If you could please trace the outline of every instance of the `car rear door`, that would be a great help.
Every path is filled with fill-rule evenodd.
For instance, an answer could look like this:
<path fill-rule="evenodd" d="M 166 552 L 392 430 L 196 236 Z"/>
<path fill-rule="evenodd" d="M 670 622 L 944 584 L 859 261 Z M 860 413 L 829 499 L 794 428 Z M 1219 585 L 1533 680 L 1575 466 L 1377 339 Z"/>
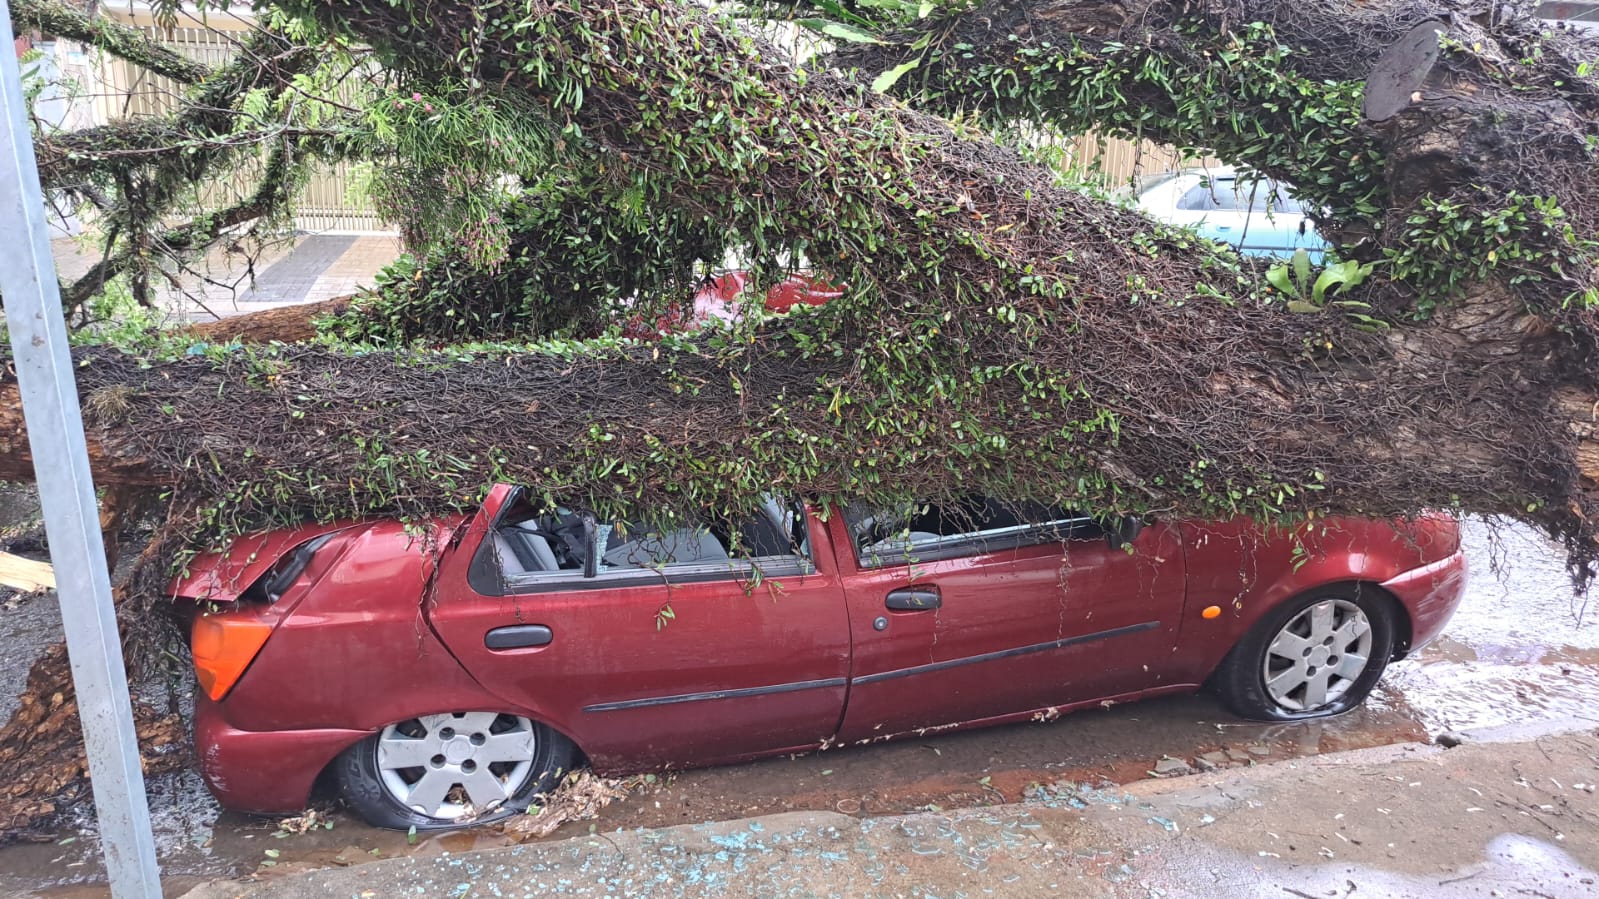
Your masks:
<path fill-rule="evenodd" d="M 850 697 L 839 740 L 847 742 L 1102 699 L 1162 686 L 1169 668 L 1184 598 L 1184 572 L 1179 530 L 1161 523 L 1144 528 L 1132 541 L 1133 552 L 1110 547 L 1100 526 L 1085 518 L 1059 518 L 1039 507 L 979 500 L 959 516 L 929 508 L 898 522 L 892 537 L 864 532 L 859 514 L 834 515 L 830 528 L 843 578 L 855 642 Z"/>
<path fill-rule="evenodd" d="M 784 510 L 785 546 L 730 547 L 704 530 L 685 535 L 664 552 L 671 535 L 616 526 L 591 526 L 590 545 L 598 548 L 596 570 L 538 570 L 552 548 L 561 555 L 561 536 L 545 529 L 536 551 L 507 549 L 505 508 L 519 503 L 508 488 L 497 488 L 459 546 L 441 566 L 436 599 L 427 612 L 433 628 L 480 683 L 507 702 L 572 737 L 599 767 L 613 769 L 714 762 L 775 750 L 811 747 L 834 735 L 843 709 L 849 658 L 849 633 L 842 592 L 821 527 L 800 509 Z"/>

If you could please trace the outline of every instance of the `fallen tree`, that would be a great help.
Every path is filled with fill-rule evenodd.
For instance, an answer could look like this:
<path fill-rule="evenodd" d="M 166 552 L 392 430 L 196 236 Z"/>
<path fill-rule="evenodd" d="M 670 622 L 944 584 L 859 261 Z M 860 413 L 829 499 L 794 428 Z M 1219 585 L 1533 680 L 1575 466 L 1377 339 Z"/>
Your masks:
<path fill-rule="evenodd" d="M 773 486 L 826 497 L 937 498 L 975 491 L 1104 511 L 1297 520 L 1330 513 L 1392 515 L 1439 507 L 1518 516 L 1565 539 L 1575 571 L 1589 571 L 1599 490 L 1590 224 L 1587 171 L 1545 203 L 1540 168 L 1447 165 L 1451 146 L 1427 154 L 1432 131 L 1403 127 L 1386 136 L 1383 174 L 1429 171 L 1428 189 L 1409 201 L 1387 181 L 1379 219 L 1413 222 L 1412 269 L 1390 254 L 1337 297 L 1276 293 L 1256 266 L 1195 238 L 1053 184 L 1053 175 L 975 135 L 827 72 L 797 70 L 711 13 L 663 1 L 285 5 L 373 45 L 395 71 L 476 85 L 478 103 L 513 101 L 543 117 L 559 161 L 614 170 L 640 205 L 719 224 L 730 244 L 809 257 L 851 288 L 830 307 L 642 343 L 613 339 L 346 354 L 337 348 L 208 346 L 149 355 L 86 349 L 78 367 L 98 479 L 166 487 L 191 534 L 208 541 L 291 518 L 426 513 L 469 503 L 493 480 L 529 483 L 551 501 L 629 510 L 735 506 Z M 1562 173 L 1593 123 L 1579 97 L 1562 97 L 1545 163 Z M 1474 223 L 1505 214 L 1489 238 L 1454 233 L 1439 212 L 1491 170 L 1490 203 L 1466 206 Z M 14 405 L 0 408 L 0 478 L 26 478 L 29 466 Z M 1494 253 L 1456 278 L 1463 248 Z"/>
<path fill-rule="evenodd" d="M 1573 298 L 1592 305 L 1592 237 L 1599 232 L 1599 197 L 1591 140 L 1599 99 L 1594 38 L 1533 17 L 1525 8 L 1444 2 L 1312 0 L 1302 3 L 1244 0 L 1198 6 L 1173 2 L 1108 3 L 1098 0 L 995 1 L 917 19 L 904 16 L 888 24 L 882 41 L 844 46 L 830 61 L 873 74 L 907 67 L 892 89 L 926 109 L 975 112 L 989 122 L 1045 121 L 1071 134 L 1090 129 L 1199 149 L 1292 183 L 1314 209 L 1344 257 L 1382 262 L 1388 275 L 1413 289 L 1412 302 L 1390 312 L 1423 312 L 1464 285 L 1498 279 L 1546 314 Z"/>

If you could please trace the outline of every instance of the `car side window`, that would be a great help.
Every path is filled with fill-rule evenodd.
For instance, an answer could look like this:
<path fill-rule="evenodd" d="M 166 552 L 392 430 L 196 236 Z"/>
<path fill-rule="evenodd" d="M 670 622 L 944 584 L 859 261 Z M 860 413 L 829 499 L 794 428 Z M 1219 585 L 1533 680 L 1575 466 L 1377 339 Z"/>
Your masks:
<path fill-rule="evenodd" d="M 764 496 L 756 509 L 730 520 L 693 522 L 677 527 L 622 521 L 596 521 L 593 517 L 565 509 L 538 514 L 521 498 L 509 503 L 473 561 L 470 579 L 475 589 L 484 595 L 611 586 L 678 580 L 734 579 L 753 575 L 809 573 L 810 558 L 803 506 L 774 496 Z"/>
<path fill-rule="evenodd" d="M 596 544 L 600 547 L 600 571 L 639 568 L 657 569 L 787 557 L 809 558 L 802 528 L 797 540 L 795 525 L 803 523 L 803 510 L 772 496 L 765 496 L 758 508 L 731 520 L 699 522 L 676 528 L 649 527 L 635 523 L 617 522 L 599 525 Z"/>
<path fill-rule="evenodd" d="M 948 504 L 913 502 L 891 509 L 873 509 L 856 503 L 843 512 L 862 566 L 871 568 L 976 555 L 1051 542 L 1102 538 L 1105 532 L 1092 518 L 1042 503 L 1006 501 L 983 497 L 969 497 Z"/>

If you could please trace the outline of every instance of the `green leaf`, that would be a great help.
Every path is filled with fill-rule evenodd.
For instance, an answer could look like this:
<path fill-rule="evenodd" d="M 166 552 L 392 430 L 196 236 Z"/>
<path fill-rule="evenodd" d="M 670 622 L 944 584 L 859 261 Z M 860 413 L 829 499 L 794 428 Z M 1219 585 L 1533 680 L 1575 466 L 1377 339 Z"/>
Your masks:
<path fill-rule="evenodd" d="M 825 14 L 835 20 L 853 22 L 865 27 L 871 27 L 872 22 L 868 19 L 854 13 L 835 0 L 812 0 L 812 5 Z"/>
<path fill-rule="evenodd" d="M 1327 266 L 1317 279 L 1313 291 L 1313 299 L 1320 304 L 1327 288 L 1335 288 L 1334 293 L 1340 292 L 1346 287 L 1360 283 L 1370 269 L 1353 260 L 1349 260 Z"/>
<path fill-rule="evenodd" d="M 1267 281 L 1271 286 L 1287 296 L 1296 296 L 1298 293 L 1290 279 L 1287 265 L 1276 265 L 1267 270 L 1265 277 Z"/>
<path fill-rule="evenodd" d="M 1311 266 L 1308 252 L 1302 248 L 1296 250 L 1292 258 L 1292 264 L 1299 294 L 1303 292 L 1310 284 L 1310 274 Z"/>
<path fill-rule="evenodd" d="M 880 44 L 881 42 L 877 37 L 866 31 L 846 24 L 818 19 L 803 19 L 796 21 L 798 25 L 827 36 L 848 42 L 859 43 Z"/>
<path fill-rule="evenodd" d="M 1292 300 L 1287 303 L 1287 309 L 1291 312 L 1299 314 L 1303 314 L 1316 313 L 1321 311 L 1321 307 L 1309 302 L 1298 300 Z"/>
<path fill-rule="evenodd" d="M 917 58 L 897 66 L 880 74 L 872 83 L 871 87 L 875 92 L 885 93 L 891 89 L 902 76 L 920 66 L 921 59 Z"/>

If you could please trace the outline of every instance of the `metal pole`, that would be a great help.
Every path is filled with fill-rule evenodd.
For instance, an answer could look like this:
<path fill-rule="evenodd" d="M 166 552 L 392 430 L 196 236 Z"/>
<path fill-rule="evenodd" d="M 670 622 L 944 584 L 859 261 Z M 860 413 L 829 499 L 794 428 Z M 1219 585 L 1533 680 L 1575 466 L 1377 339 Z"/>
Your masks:
<path fill-rule="evenodd" d="M 107 871 L 113 896 L 123 899 L 159 899 L 161 892 L 148 806 L 84 434 L 48 232 L 46 213 L 23 102 L 17 56 L 10 48 L 0 52 L 0 286 L 57 585 Z M 8 0 L 0 0 L 0 35 L 12 35 Z"/>

